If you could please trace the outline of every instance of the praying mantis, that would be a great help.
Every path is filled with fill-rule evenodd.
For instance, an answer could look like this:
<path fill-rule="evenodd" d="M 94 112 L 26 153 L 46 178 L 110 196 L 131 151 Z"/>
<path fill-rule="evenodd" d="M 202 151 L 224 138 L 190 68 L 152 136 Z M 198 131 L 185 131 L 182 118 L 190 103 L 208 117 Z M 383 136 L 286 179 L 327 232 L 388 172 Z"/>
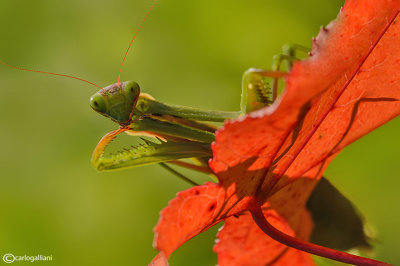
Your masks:
<path fill-rule="evenodd" d="M 205 110 L 182 106 L 170 105 L 157 101 L 149 94 L 141 92 L 138 83 L 131 81 L 113 84 L 103 88 L 91 97 L 90 104 L 93 110 L 119 124 L 120 128 L 105 135 L 100 141 L 94 151 L 91 162 L 97 170 L 104 171 L 155 163 L 171 162 L 186 167 L 208 172 L 206 161 L 211 155 L 210 143 L 214 140 L 215 127 L 201 122 L 222 122 L 271 104 L 277 98 L 278 88 L 277 80 L 287 74 L 279 70 L 281 62 L 286 59 L 289 63 L 296 60 L 295 54 L 297 50 L 308 51 L 304 46 L 287 46 L 283 54 L 274 57 L 273 71 L 258 69 L 249 69 L 244 73 L 242 81 L 242 91 L 241 110 L 237 112 L 230 112 Z M 132 135 L 152 136 L 158 139 L 159 144 L 145 139 L 145 144 L 122 151 L 107 157 L 104 155 L 106 146 L 118 135 L 123 132 Z M 196 158 L 200 166 L 176 161 L 176 159 Z M 272 86 L 268 85 L 266 78 L 272 78 Z"/>
<path fill-rule="evenodd" d="M 119 124 L 119 129 L 109 132 L 100 141 L 93 152 L 91 163 L 98 171 L 106 171 L 155 163 L 159 163 L 165 168 L 172 171 L 164 162 L 169 162 L 211 174 L 206 160 L 212 156 L 210 145 L 214 140 L 215 126 L 203 122 L 222 122 L 261 108 L 271 104 L 276 98 L 278 94 L 278 79 L 285 76 L 286 72 L 280 71 L 282 61 L 288 62 L 286 68 L 290 69 L 293 61 L 297 60 L 296 51 L 308 52 L 308 49 L 300 45 L 285 45 L 282 53 L 274 57 L 272 70 L 267 70 L 251 68 L 244 73 L 242 81 L 242 97 L 239 112 L 230 112 L 205 110 L 189 107 L 165 104 L 154 99 L 151 95 L 141 92 L 139 84 L 134 81 L 119 82 L 120 74 L 118 78 L 118 82 L 101 89 L 90 98 L 90 105 L 93 110 Z M 136 136 L 149 136 L 157 138 L 158 143 L 143 139 L 145 143 L 108 156 L 104 155 L 107 145 L 121 132 Z M 157 1 L 154 1 L 138 30 L 135 34 L 128 48 L 121 66 L 120 73 L 127 55 L 136 36 Z M 195 157 L 197 165 L 176 160 Z M 272 78 L 271 86 L 267 83 L 266 78 Z"/>

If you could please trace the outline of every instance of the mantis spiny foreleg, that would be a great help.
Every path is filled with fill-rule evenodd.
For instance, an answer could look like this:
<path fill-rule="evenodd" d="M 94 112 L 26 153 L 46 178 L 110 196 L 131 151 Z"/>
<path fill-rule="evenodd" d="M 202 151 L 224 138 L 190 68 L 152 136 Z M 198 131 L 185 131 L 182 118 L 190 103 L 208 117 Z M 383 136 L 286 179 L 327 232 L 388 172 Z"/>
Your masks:
<path fill-rule="evenodd" d="M 309 49 L 300 45 L 285 45 L 282 49 L 283 52 L 273 57 L 272 70 L 268 71 L 263 69 L 251 68 L 244 73 L 242 80 L 242 88 L 241 111 L 244 114 L 261 108 L 270 105 L 276 98 L 278 94 L 278 80 L 283 77 L 286 76 L 287 72 L 281 70 L 281 66 L 283 62 L 286 62 L 286 71 L 290 70 L 294 61 L 300 60 L 297 56 L 298 51 L 307 53 Z M 272 78 L 271 87 L 269 84 L 267 78 Z"/>

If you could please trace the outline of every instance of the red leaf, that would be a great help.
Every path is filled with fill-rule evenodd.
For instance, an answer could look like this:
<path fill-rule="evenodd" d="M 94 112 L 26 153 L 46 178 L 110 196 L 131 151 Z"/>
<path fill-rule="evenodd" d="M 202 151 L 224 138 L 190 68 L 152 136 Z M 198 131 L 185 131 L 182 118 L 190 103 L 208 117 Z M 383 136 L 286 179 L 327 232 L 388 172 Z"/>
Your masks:
<path fill-rule="evenodd" d="M 348 144 L 397 115 L 400 111 L 400 102 L 379 98 L 400 98 L 400 77 L 395 66 L 400 63 L 400 54 L 394 46 L 400 42 L 399 23 L 390 23 L 400 6 L 399 1 L 383 1 L 381 5 L 376 5 L 376 1 L 348 1 L 336 20 L 318 35 L 313 45 L 313 55 L 307 60 L 295 64 L 287 80 L 287 87 L 282 97 L 274 105 L 252 113 L 241 120 L 227 123 L 223 129 L 218 131 L 213 149 L 214 157 L 211 165 L 216 173 L 222 173 L 219 180 L 225 184 L 235 182 L 242 188 L 248 186 L 248 182 L 257 183 L 265 175 L 261 173 L 256 182 L 252 173 L 247 174 L 238 181 L 236 176 L 228 173 L 228 169 L 249 160 L 255 160 L 250 166 L 250 170 L 268 169 L 274 160 L 279 159 L 274 166 L 274 176 L 269 175 L 264 182 L 263 192 L 267 193 L 278 178 L 286 174 L 291 178 L 304 176 L 304 172 L 319 164 Z M 353 110 L 359 100 L 365 98 L 377 98 L 375 102 L 360 102 L 354 122 L 350 123 Z M 338 143 L 350 125 L 351 129 L 342 142 Z M 252 194 L 256 186 L 252 186 L 245 194 Z"/>
<path fill-rule="evenodd" d="M 294 258 L 303 259 L 310 265 L 309 257 L 300 251 L 290 250 L 291 255 L 280 255 L 283 247 L 256 230 L 247 212 L 250 201 L 255 198 L 270 210 L 266 211 L 282 221 L 276 225 L 296 236 L 307 239 L 308 234 L 299 229 L 301 224 L 299 217 L 306 215 L 304 204 L 326 166 L 342 148 L 386 122 L 400 113 L 400 77 L 399 73 L 400 51 L 397 46 L 400 42 L 400 25 L 397 18 L 400 7 L 400 1 L 349 0 L 336 20 L 323 29 L 313 43 L 312 55 L 309 59 L 296 63 L 287 79 L 287 86 L 283 95 L 271 106 L 252 113 L 238 120 L 229 121 L 217 132 L 216 141 L 212 146 L 214 155 L 210 165 L 219 178 L 220 184 L 207 184 L 180 193 L 162 213 L 160 221 L 156 229 L 155 247 L 168 257 L 178 246 L 221 220 L 226 220 L 226 228 L 219 234 L 221 241 L 215 248 L 219 255 L 220 264 L 240 265 L 242 260 L 253 258 L 255 264 L 264 264 L 268 260 L 259 254 L 262 250 L 281 262 Z M 239 246 L 248 244 L 249 248 L 239 253 Z M 252 230 L 248 236 L 253 243 L 247 243 L 246 230 Z M 239 215 L 238 220 L 231 215 Z M 306 227 L 309 231 L 309 222 Z"/>
<path fill-rule="evenodd" d="M 149 266 L 168 266 L 168 261 L 166 257 L 164 256 L 162 252 L 160 252 L 160 253 L 156 255 L 150 263 Z"/>
<path fill-rule="evenodd" d="M 216 184 L 212 183 L 208 183 L 202 186 L 198 186 L 178 193 L 176 198 L 169 203 L 169 207 L 164 209 L 161 213 L 161 218 L 155 229 L 155 236 L 154 243 L 157 248 L 162 251 L 167 258 L 178 247 L 185 242 L 213 224 L 220 221 L 218 220 L 213 220 L 224 201 L 225 192 L 223 188 Z"/>
<path fill-rule="evenodd" d="M 235 216 L 225 219 L 225 224 L 218 235 L 219 240 L 213 249 L 218 255 L 218 261 L 219 265 L 271 265 L 279 261 L 280 265 L 313 265 L 310 254 L 294 249 L 288 247 L 266 236 L 255 223 L 248 212 Z M 275 195 L 263 206 L 263 212 L 268 221 L 281 231 L 301 239 L 307 240 L 310 236 L 312 224 L 308 211 L 306 211 L 301 201 L 293 200 L 293 196 L 302 195 L 302 192 L 309 187 L 309 180 L 299 180 Z M 273 209 L 277 207 L 290 213 L 290 219 L 285 219 Z M 282 204 L 290 208 L 281 208 L 275 204 Z"/>
<path fill-rule="evenodd" d="M 226 219 L 225 224 L 218 235 L 219 241 L 213 250 L 218 254 L 218 261 L 219 265 L 271 265 L 278 261 L 282 265 L 313 265 L 312 259 L 310 254 L 288 247 L 265 236 L 265 235 L 254 222 L 250 214 L 246 213 L 238 218 L 232 217 Z M 263 213 L 275 227 L 284 232 L 294 235 L 293 231 L 279 215 L 274 210 L 268 210 Z M 308 230 L 312 227 L 310 223 L 307 229 L 306 225 L 303 229 Z M 303 212 L 308 219 L 308 214 Z M 306 218 L 305 221 L 310 222 Z"/>

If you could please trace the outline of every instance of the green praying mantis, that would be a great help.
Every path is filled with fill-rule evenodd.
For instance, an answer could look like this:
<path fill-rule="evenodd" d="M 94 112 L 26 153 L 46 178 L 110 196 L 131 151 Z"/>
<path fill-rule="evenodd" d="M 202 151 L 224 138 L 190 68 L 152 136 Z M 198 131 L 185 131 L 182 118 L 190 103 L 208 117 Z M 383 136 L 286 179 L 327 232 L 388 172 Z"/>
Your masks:
<path fill-rule="evenodd" d="M 165 164 L 167 162 L 207 173 L 212 173 L 208 166 L 208 160 L 212 155 L 210 144 L 215 140 L 214 134 L 217 128 L 206 122 L 222 122 L 228 119 L 236 118 L 242 115 L 269 105 L 275 100 L 278 94 L 278 80 L 288 73 L 280 70 L 282 61 L 287 63 L 286 69 L 289 70 L 293 61 L 297 60 L 296 55 L 297 51 L 309 52 L 307 48 L 299 45 L 284 46 L 283 53 L 274 57 L 272 71 L 251 68 L 243 74 L 242 85 L 242 97 L 239 112 L 230 112 L 206 110 L 182 106 L 169 105 L 156 100 L 150 95 L 141 91 L 139 84 L 133 81 L 120 82 L 120 74 L 127 55 L 137 35 L 149 14 L 155 5 L 156 0 L 154 0 L 137 31 L 132 39 L 122 62 L 117 83 L 102 88 L 90 98 L 90 105 L 93 110 L 119 124 L 119 129 L 107 133 L 98 143 L 93 153 L 91 160 L 92 165 L 99 171 L 107 171 L 157 163 L 176 175 L 193 184 L 196 184 Z M 106 148 L 115 137 L 123 132 L 135 136 L 154 137 L 156 142 L 143 138 L 143 144 L 108 155 L 106 155 Z M 187 163 L 181 159 L 194 158 L 195 164 Z M 273 78 L 270 87 L 266 78 Z"/>
<path fill-rule="evenodd" d="M 204 122 L 222 122 L 228 119 L 236 118 L 242 115 L 269 105 L 275 100 L 278 94 L 278 79 L 283 77 L 288 73 L 280 70 L 281 65 L 284 61 L 288 63 L 287 69 L 291 67 L 292 62 L 296 60 L 296 51 L 309 51 L 305 47 L 298 45 L 284 46 L 283 53 L 274 57 L 272 71 L 251 68 L 244 73 L 242 81 L 242 97 L 239 112 L 229 112 L 198 109 L 184 106 L 170 105 L 157 101 L 149 94 L 141 92 L 138 84 L 133 81 L 119 82 L 103 88 L 91 97 L 90 104 L 93 110 L 119 124 L 119 129 L 110 132 L 101 139 L 93 153 L 91 161 L 94 167 L 100 171 L 106 171 L 150 164 L 159 163 L 168 170 L 172 170 L 163 163 L 168 162 L 193 169 L 209 173 L 207 162 L 212 155 L 210 145 L 214 140 L 214 134 L 216 127 Z M 121 132 L 136 136 L 150 136 L 156 138 L 156 142 L 144 139 L 144 144 L 106 156 L 105 152 L 106 146 Z M 192 158 L 198 163 L 192 164 L 178 160 Z M 270 87 L 267 78 L 272 78 Z"/>

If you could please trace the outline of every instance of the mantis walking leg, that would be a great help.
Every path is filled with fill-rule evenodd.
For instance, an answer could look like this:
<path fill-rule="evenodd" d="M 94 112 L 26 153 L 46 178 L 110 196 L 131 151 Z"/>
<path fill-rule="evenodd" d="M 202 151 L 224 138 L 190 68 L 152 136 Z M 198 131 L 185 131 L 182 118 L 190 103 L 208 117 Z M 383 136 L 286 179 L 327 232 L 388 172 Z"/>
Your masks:
<path fill-rule="evenodd" d="M 289 71 L 292 67 L 294 61 L 297 61 L 301 59 L 297 57 L 297 52 L 309 53 L 309 49 L 308 48 L 301 45 L 295 44 L 287 44 L 282 47 L 282 53 L 274 56 L 273 59 L 272 66 L 272 70 L 275 71 L 279 71 L 281 68 L 282 62 L 286 62 L 285 66 L 287 71 Z M 275 100 L 277 96 L 278 92 L 278 78 L 273 78 L 272 81 L 272 99 Z"/>
<path fill-rule="evenodd" d="M 167 165 L 168 164 L 163 163 L 159 163 L 159 165 L 171 173 L 183 180 L 191 185 L 198 186 L 199 184 L 195 182 L 189 178 L 188 178 L 182 174 Z"/>

